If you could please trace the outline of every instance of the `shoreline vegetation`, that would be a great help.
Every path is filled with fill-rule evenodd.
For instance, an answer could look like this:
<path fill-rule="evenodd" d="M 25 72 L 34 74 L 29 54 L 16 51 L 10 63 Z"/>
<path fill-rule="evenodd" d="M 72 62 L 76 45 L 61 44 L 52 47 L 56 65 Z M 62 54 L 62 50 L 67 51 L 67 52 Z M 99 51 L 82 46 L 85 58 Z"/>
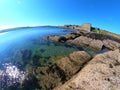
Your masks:
<path fill-rule="evenodd" d="M 22 83 L 21 87 L 18 87 L 19 90 L 70 90 L 119 90 L 120 88 L 120 35 L 109 32 L 105 30 L 102 30 L 98 28 L 94 27 L 93 28 L 91 24 L 84 24 L 80 26 L 78 25 L 74 25 L 54 26 L 47 26 L 50 27 L 72 29 L 76 31 L 69 34 L 56 36 L 47 36 L 46 38 L 49 40 L 58 44 L 64 43 L 75 46 L 84 48 L 85 49 L 75 51 L 69 54 L 62 57 L 58 57 L 52 58 L 53 60 L 54 61 L 47 65 L 39 66 L 35 66 L 35 68 L 29 67 L 26 68 L 27 73 L 26 77 L 27 79 Z M 36 61 L 40 59 L 36 55 L 33 60 L 34 64 L 36 65 Z M 85 50 L 90 50 L 98 53 L 90 53 Z M 21 27 L 24 28 L 32 28 L 30 27 Z M 40 51 L 44 52 L 44 49 Z M 10 30 L 5 30 L 8 31 Z"/>
<path fill-rule="evenodd" d="M 1 29 L 0 32 L 1 33 L 11 31 L 22 29 L 26 29 L 29 28 L 27 29 L 31 28 L 35 28 L 44 27 L 48 27 L 57 28 L 57 26 L 51 26 L 47 25 L 49 26 L 31 26 L 19 27 L 9 28 L 5 29 Z"/>

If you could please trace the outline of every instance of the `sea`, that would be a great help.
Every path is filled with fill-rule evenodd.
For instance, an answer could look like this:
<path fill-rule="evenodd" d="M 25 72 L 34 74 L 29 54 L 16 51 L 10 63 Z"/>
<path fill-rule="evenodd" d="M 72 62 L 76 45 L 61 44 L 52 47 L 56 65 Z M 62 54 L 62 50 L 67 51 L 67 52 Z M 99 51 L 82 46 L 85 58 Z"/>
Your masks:
<path fill-rule="evenodd" d="M 60 57 L 66 56 L 75 51 L 82 50 L 82 48 L 71 45 L 64 43 L 59 43 L 48 40 L 47 41 L 47 36 L 61 35 L 68 34 L 73 32 L 75 31 L 71 29 L 59 28 L 53 27 L 49 27 L 45 26 L 47 27 L 36 27 L 20 28 L 10 29 L 4 32 L 1 32 L 0 35 L 0 90 L 25 90 L 21 87 L 24 87 L 23 83 L 27 78 L 26 76 L 28 72 L 27 71 L 28 68 L 32 68 L 41 67 L 47 66 L 55 62 L 55 58 Z M 26 86 L 29 87 L 29 86 L 30 85 Z M 39 90 L 38 88 L 37 90 Z"/>

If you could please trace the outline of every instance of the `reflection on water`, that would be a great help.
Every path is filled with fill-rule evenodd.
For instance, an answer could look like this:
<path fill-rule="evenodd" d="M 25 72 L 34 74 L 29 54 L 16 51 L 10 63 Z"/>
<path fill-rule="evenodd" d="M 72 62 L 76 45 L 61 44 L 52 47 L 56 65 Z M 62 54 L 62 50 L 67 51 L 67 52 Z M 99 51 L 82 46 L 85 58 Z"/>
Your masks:
<path fill-rule="evenodd" d="M 45 70 L 41 67 L 45 67 L 50 65 L 56 61 L 58 59 L 64 56 L 68 55 L 73 52 L 79 50 L 84 50 L 88 52 L 89 54 L 94 55 L 97 53 L 97 52 L 83 48 L 70 45 L 63 43 L 56 43 L 48 40 L 44 37 L 51 35 L 61 35 L 66 34 L 71 32 L 70 28 L 69 30 L 57 28 L 43 27 L 45 28 L 40 27 L 38 28 L 31 28 L 21 29 L 10 31 L 4 34 L 0 34 L 0 90 L 42 90 L 42 87 L 40 87 L 41 83 L 39 82 L 38 77 L 40 73 L 37 75 L 36 76 L 35 71 L 39 73 L 40 69 Z M 107 50 L 103 51 L 104 52 Z"/>
<path fill-rule="evenodd" d="M 97 52 L 83 48 L 70 45 L 63 43 L 56 43 L 48 40 L 44 37 L 51 35 L 61 35 L 66 34 L 71 32 L 70 28 L 69 30 L 57 28 L 43 27 L 45 28 L 40 27 L 38 28 L 31 28 L 21 29 L 10 31 L 6 33 L 2 34 L 0 34 L 0 90 L 42 90 L 42 87 L 40 87 L 41 84 L 38 79 L 42 77 L 39 77 L 40 71 L 40 69 L 45 70 L 41 67 L 45 67 L 50 65 L 56 61 L 58 59 L 64 56 L 68 55 L 73 52 L 79 50 L 84 50 L 88 52 L 89 54 L 94 55 L 99 52 Z M 34 71 L 39 72 L 39 74 L 38 75 L 34 73 L 36 72 Z M 106 50 L 102 51 L 105 52 Z M 44 74 L 45 73 L 40 73 L 42 74 Z"/>
<path fill-rule="evenodd" d="M 0 88 L 3 90 L 7 88 L 8 87 L 13 86 L 17 86 L 17 84 L 22 84 L 23 80 L 24 82 L 25 76 L 25 72 L 24 71 L 20 71 L 16 66 L 11 64 L 12 63 L 7 63 L 3 64 L 0 70 Z"/>
<path fill-rule="evenodd" d="M 55 28 L 45 27 L 43 28 L 41 27 L 37 28 L 29 28 L 10 31 L 4 34 L 0 34 L 0 90 L 34 90 L 37 88 L 35 87 L 40 88 L 37 84 L 38 83 L 36 79 L 36 77 L 32 77 L 32 76 L 26 78 L 27 74 L 33 72 L 32 69 L 38 67 L 42 67 L 51 64 L 60 56 L 68 55 L 74 51 L 79 50 L 69 45 L 54 43 L 50 41 L 48 41 L 45 37 L 49 35 L 58 35 L 70 33 L 71 31 L 70 29 L 66 31 L 64 30 L 66 29 Z M 38 90 L 40 90 L 39 88 Z M 31 80 L 28 80 L 29 79 Z"/>

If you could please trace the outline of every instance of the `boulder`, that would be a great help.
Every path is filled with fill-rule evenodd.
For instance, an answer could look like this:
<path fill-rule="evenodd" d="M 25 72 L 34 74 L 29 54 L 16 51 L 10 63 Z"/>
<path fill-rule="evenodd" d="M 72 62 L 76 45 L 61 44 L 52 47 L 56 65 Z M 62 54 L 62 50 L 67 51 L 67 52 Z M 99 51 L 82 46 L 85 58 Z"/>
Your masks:
<path fill-rule="evenodd" d="M 76 51 L 78 52 L 73 52 L 73 53 L 69 55 L 69 59 L 68 57 L 61 58 L 63 59 L 57 61 L 56 64 L 58 66 L 62 69 L 60 70 L 63 70 L 67 78 L 71 77 L 73 75 L 78 71 L 79 71 L 82 66 L 83 66 L 85 62 L 88 62 L 91 58 L 91 56 L 87 53 L 84 51 Z"/>
<path fill-rule="evenodd" d="M 63 36 L 65 35 L 61 36 L 48 36 L 47 39 L 57 42 L 65 42 L 67 40 L 67 36 Z M 68 36 L 68 38 L 69 38 L 69 37 Z"/>
<path fill-rule="evenodd" d="M 89 46 L 89 43 L 93 40 L 90 38 L 88 38 L 84 36 L 81 36 L 71 41 L 71 43 L 78 46 L 85 47 Z"/>
<path fill-rule="evenodd" d="M 71 61 L 75 63 L 73 64 L 77 65 L 74 67 L 79 68 L 81 67 L 79 66 L 81 66 L 85 63 L 89 61 L 91 58 L 91 56 L 87 53 L 84 51 L 76 51 L 78 52 L 74 52 L 69 55 Z"/>
<path fill-rule="evenodd" d="M 64 84 L 61 86 L 54 88 L 54 90 L 120 90 L 120 55 L 119 50 L 114 50 L 116 51 L 111 51 L 101 54 L 96 55 L 82 70 L 75 75 L 69 80 Z"/>
<path fill-rule="evenodd" d="M 66 38 L 66 40 L 72 39 L 75 39 L 77 36 L 77 34 L 66 34 L 68 35 L 64 35 L 62 36 Z"/>
<path fill-rule="evenodd" d="M 107 40 L 103 40 L 103 42 L 104 46 L 111 50 L 113 50 L 120 49 L 120 43 L 117 42 L 112 40 L 106 39 Z"/>
<path fill-rule="evenodd" d="M 68 42 L 70 43 L 78 46 L 87 48 L 97 51 L 101 50 L 103 45 L 102 41 L 100 40 L 89 38 L 85 36 L 81 36 L 73 40 L 69 40 Z"/>
<path fill-rule="evenodd" d="M 49 36 L 46 38 L 56 42 L 59 42 L 60 36 Z"/>
<path fill-rule="evenodd" d="M 96 33 L 90 32 L 80 31 L 80 32 L 68 34 L 67 35 L 55 36 L 49 36 L 48 39 L 58 42 L 65 42 L 73 44 L 81 47 L 88 48 L 95 51 L 99 51 L 103 49 L 103 47 L 107 48 L 111 50 L 113 50 L 120 49 L 120 39 L 107 35 L 104 35 Z"/>
<path fill-rule="evenodd" d="M 57 42 L 66 42 L 67 40 L 74 39 L 80 35 L 76 33 L 72 33 L 72 34 L 63 35 L 59 36 L 48 36 L 47 39 Z"/>
<path fill-rule="evenodd" d="M 96 51 L 100 51 L 102 49 L 103 45 L 102 41 L 100 40 L 93 39 L 90 43 L 89 46 L 89 48 Z"/>

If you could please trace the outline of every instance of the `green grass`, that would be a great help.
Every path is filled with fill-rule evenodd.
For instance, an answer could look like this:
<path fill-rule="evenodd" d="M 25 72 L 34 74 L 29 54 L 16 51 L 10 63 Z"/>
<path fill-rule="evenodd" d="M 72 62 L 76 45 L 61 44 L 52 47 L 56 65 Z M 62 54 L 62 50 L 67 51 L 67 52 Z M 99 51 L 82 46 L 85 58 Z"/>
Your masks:
<path fill-rule="evenodd" d="M 101 30 L 93 29 L 92 32 L 93 32 L 105 35 L 110 35 L 114 36 L 118 38 L 120 38 L 120 35 L 118 34 L 113 33 L 106 30 Z"/>

